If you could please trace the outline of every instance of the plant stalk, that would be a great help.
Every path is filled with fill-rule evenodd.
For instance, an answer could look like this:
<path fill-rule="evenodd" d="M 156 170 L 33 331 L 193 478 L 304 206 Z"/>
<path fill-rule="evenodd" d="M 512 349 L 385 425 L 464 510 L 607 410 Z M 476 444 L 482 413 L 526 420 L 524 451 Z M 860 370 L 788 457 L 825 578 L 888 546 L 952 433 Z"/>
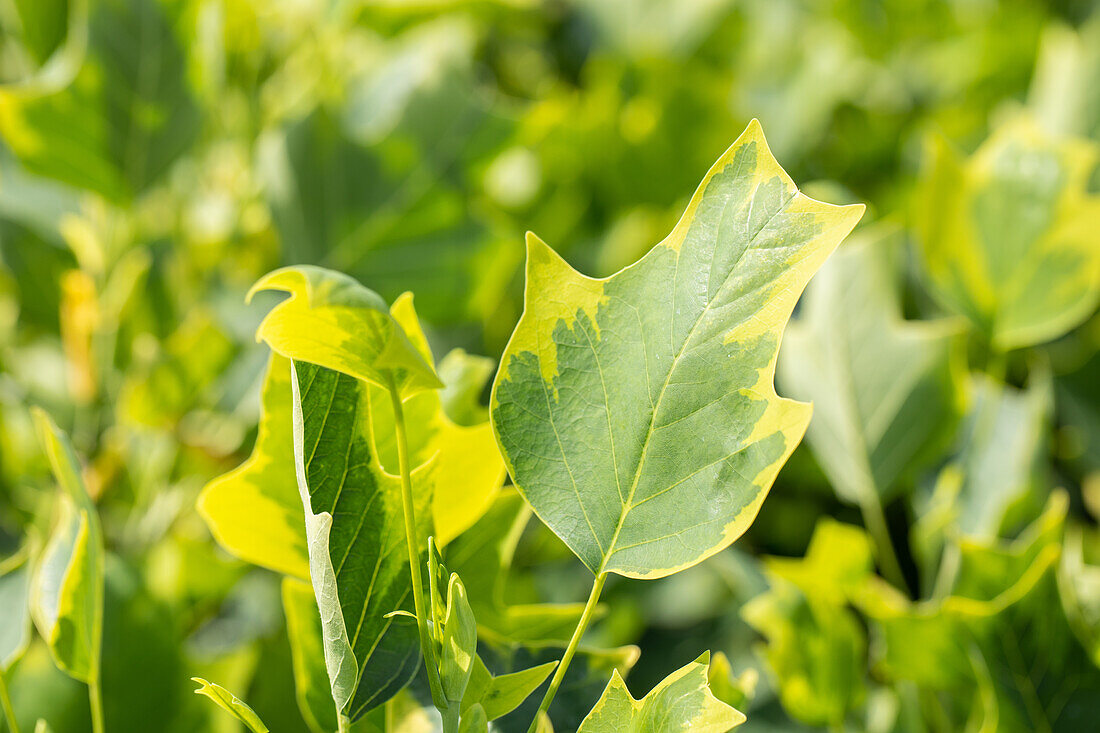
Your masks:
<path fill-rule="evenodd" d="M 560 662 L 556 668 L 549 687 L 529 728 L 527 733 L 535 733 L 538 727 L 541 716 L 547 712 L 561 684 L 582 637 L 591 621 L 608 573 L 604 572 L 596 576 L 590 595 L 577 625 Z"/>
<path fill-rule="evenodd" d="M 350 721 L 348 717 L 341 712 L 338 712 L 337 716 L 338 728 L 338 733 L 347 733 L 350 729 Z"/>
<path fill-rule="evenodd" d="M 11 733 L 20 733 L 18 725 L 10 698 L 6 682 L 1 671 L 0 673 L 0 705 L 3 709 L 3 713 L 8 723 L 8 727 Z"/>
<path fill-rule="evenodd" d="M 889 529 L 881 502 L 878 497 L 877 490 L 873 489 L 868 494 L 859 504 L 865 525 L 872 537 L 878 549 L 879 562 L 885 576 L 901 590 L 908 592 L 908 586 L 903 573 L 889 533 Z"/>
<path fill-rule="evenodd" d="M 421 648 L 425 663 L 433 702 L 440 711 L 446 710 L 447 703 L 442 691 L 437 659 L 429 636 L 416 529 L 416 523 L 406 429 L 401 398 L 397 387 L 391 380 L 389 392 L 392 400 L 399 465 L 401 479 L 403 511 L 413 593 L 415 613 L 419 632 Z"/>
<path fill-rule="evenodd" d="M 91 711 L 93 733 L 104 733 L 105 731 L 100 683 L 97 676 L 88 682 L 89 699 Z"/>

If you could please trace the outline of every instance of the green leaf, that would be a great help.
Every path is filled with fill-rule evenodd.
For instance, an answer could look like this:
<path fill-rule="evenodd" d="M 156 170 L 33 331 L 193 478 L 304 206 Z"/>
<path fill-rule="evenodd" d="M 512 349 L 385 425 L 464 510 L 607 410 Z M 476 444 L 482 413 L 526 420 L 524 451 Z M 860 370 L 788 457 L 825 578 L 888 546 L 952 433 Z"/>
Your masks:
<path fill-rule="evenodd" d="M 69 675 L 85 683 L 99 680 L 103 619 L 104 579 L 104 556 L 103 539 L 96 509 L 83 484 L 80 464 L 68 439 L 43 410 L 35 408 L 33 414 L 39 441 L 50 462 L 54 474 L 63 491 L 59 499 L 59 517 L 36 568 L 31 593 L 31 613 L 40 634 L 46 642 L 57 665 Z"/>
<path fill-rule="evenodd" d="M 463 713 L 460 724 L 459 733 L 488 733 L 488 720 L 485 710 L 478 704 L 475 705 Z"/>
<path fill-rule="evenodd" d="M 749 527 L 780 468 L 800 440 L 810 418 L 810 406 L 777 397 L 773 385 L 775 358 L 783 328 L 805 283 L 860 218 L 863 206 L 835 207 L 802 196 L 769 152 L 758 123 L 754 122 L 706 175 L 673 233 L 632 266 L 600 281 L 576 273 L 544 243 L 529 234 L 525 310 L 503 356 L 491 399 L 492 420 L 514 482 L 535 511 L 594 573 L 613 572 L 636 578 L 659 578 L 693 565 L 730 544 Z"/>
<path fill-rule="evenodd" d="M 314 733 L 329 733 L 337 728 L 336 711 L 325 665 L 325 658 L 322 623 L 312 588 L 309 584 L 286 576 L 282 582 L 282 598 L 292 659 L 296 694 L 298 705 L 304 719 Z"/>
<path fill-rule="evenodd" d="M 493 676 L 479 657 L 475 657 L 473 669 L 461 705 L 464 714 L 467 709 L 477 705 L 481 707 L 489 720 L 494 720 L 510 712 L 520 705 L 545 681 L 557 666 L 557 662 L 550 662 L 515 672 Z"/>
<path fill-rule="evenodd" d="M 709 651 L 695 661 L 668 676 L 640 700 L 634 700 L 621 677 L 616 671 L 598 703 L 581 723 L 578 733 L 671 733 L 675 731 L 691 731 L 695 733 L 725 733 L 746 721 L 743 714 L 714 697 L 708 685 Z"/>
<path fill-rule="evenodd" d="M 1100 248 L 1095 247 L 1095 232 L 1100 225 L 1100 197 L 1086 191 L 1097 156 L 1097 145 L 1084 139 L 1048 139 L 1022 118 L 1002 127 L 970 158 L 962 161 L 943 139 L 932 140 L 917 199 L 916 222 L 925 267 L 936 295 L 946 308 L 963 315 L 1000 351 L 1029 346 L 1058 338 L 1094 312 L 1100 292 Z"/>
<path fill-rule="evenodd" d="M 48 722 L 44 719 L 38 719 L 35 726 L 35 733 L 52 733 L 52 730 Z"/>
<path fill-rule="evenodd" d="M 302 506 L 293 466 L 292 403 L 289 359 L 273 353 L 264 381 L 261 413 L 256 442 L 250 457 L 236 469 L 215 479 L 205 486 L 197 502 L 198 509 L 219 544 L 240 559 L 304 580 L 309 580 L 309 564 Z"/>
<path fill-rule="evenodd" d="M 209 682 L 199 677 L 192 677 L 191 680 L 201 685 L 194 693 L 206 696 L 221 708 L 245 725 L 254 733 L 269 733 L 269 729 L 254 711 L 249 706 L 223 687 Z"/>
<path fill-rule="evenodd" d="M 438 363 L 438 372 L 444 387 L 440 393 L 440 398 L 445 412 L 449 418 L 459 425 L 476 425 L 488 422 L 488 409 L 480 403 L 480 398 L 489 379 L 493 376 L 496 364 L 493 360 L 486 357 L 469 354 L 462 349 L 453 349 Z"/>
<path fill-rule="evenodd" d="M 442 387 L 433 367 L 397 322 L 382 298 L 347 275 L 313 266 L 296 266 L 273 271 L 262 278 L 249 291 L 248 300 L 262 290 L 280 290 L 289 293 L 290 297 L 276 305 L 261 322 L 256 335 L 258 341 L 265 341 L 276 352 L 291 359 L 309 362 L 353 376 L 387 389 L 398 389 L 405 397 L 422 390 Z"/>
<path fill-rule="evenodd" d="M 199 112 L 188 85 L 186 61 L 175 27 L 177 18 L 168 5 L 152 0 L 102 0 L 91 3 L 86 54 L 81 63 L 82 39 L 54 57 L 71 68 L 54 70 L 55 78 L 44 77 L 30 89 L 0 89 L 0 128 L 6 144 L 31 172 L 86 189 L 119 203 L 129 202 L 159 180 L 196 138 L 200 123 Z M 74 10 L 86 4 L 73 1 L 70 18 L 84 22 Z M 70 35 L 84 30 L 70 27 Z"/>
<path fill-rule="evenodd" d="M 25 549 L 0 563 L 0 615 L 5 621 L 0 626 L 0 674 L 7 672 L 22 656 L 31 641 L 31 627 L 30 610 L 28 602 L 31 586 L 31 565 L 28 551 Z"/>
<path fill-rule="evenodd" d="M 383 471 L 370 432 L 371 420 L 367 384 L 351 376 L 295 360 L 292 366 L 294 453 L 301 499 L 303 503 L 312 582 L 322 622 L 325 658 L 332 694 L 338 709 L 352 720 L 388 699 L 409 682 L 418 666 L 420 652 L 416 623 L 388 613 L 411 606 L 411 582 L 406 553 L 400 479 Z M 429 487 L 430 464 L 413 470 L 414 482 Z M 417 495 L 417 517 L 426 518 L 429 492 Z M 426 541 L 427 526 L 417 527 Z"/>
<path fill-rule="evenodd" d="M 957 362 L 960 326 L 956 321 L 904 322 L 897 290 L 897 262 L 901 243 L 893 233 L 880 231 L 848 241 L 828 261 L 806 290 L 800 318 L 791 324 L 785 337 L 778 370 L 779 386 L 794 398 L 814 403 L 814 416 L 806 435 L 815 457 L 839 495 L 850 502 L 883 501 L 898 493 L 898 479 L 948 440 L 961 402 L 952 365 Z"/>
<path fill-rule="evenodd" d="M 738 677 L 734 676 L 730 662 L 724 653 L 718 652 L 712 658 L 708 673 L 708 685 L 715 697 L 730 706 L 736 708 L 744 708 L 754 695 L 758 676 L 756 669 L 749 667 Z"/>
<path fill-rule="evenodd" d="M 456 705 L 462 703 L 474 665 L 477 647 L 477 637 L 476 622 L 461 581 L 457 573 L 452 573 L 449 579 L 445 614 L 437 628 L 441 631 L 441 653 L 439 657 L 439 669 L 443 692 L 449 704 Z"/>

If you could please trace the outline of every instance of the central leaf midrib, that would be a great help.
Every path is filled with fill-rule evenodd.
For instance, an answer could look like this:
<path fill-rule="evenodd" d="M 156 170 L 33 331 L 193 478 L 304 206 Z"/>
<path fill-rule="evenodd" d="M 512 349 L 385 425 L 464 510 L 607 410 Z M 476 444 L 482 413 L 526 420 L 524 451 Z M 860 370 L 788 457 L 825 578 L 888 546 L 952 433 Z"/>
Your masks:
<path fill-rule="evenodd" d="M 628 514 L 634 508 L 633 500 L 648 453 L 648 449 L 655 429 L 655 423 L 672 375 L 686 351 L 699 325 L 729 283 L 731 274 L 739 268 L 745 256 L 753 247 L 762 232 L 767 229 L 777 216 L 788 208 L 790 203 L 798 194 L 797 190 L 784 200 L 773 214 L 755 231 L 743 250 L 727 273 L 724 281 L 715 293 L 713 298 L 709 298 L 690 328 L 665 377 L 655 405 L 650 415 L 647 433 L 642 443 L 641 453 L 628 494 L 607 550 L 597 572 L 597 576 L 605 573 L 608 562 L 616 550 L 616 544 Z M 675 319 L 675 282 L 673 282 L 673 306 L 670 318 Z M 682 252 L 677 250 L 677 272 Z M 759 184 L 753 191 L 754 197 L 760 188 Z M 711 263 L 717 248 L 717 243 L 714 251 L 712 249 Z M 616 466 L 616 478 L 618 481 L 618 471 Z"/>

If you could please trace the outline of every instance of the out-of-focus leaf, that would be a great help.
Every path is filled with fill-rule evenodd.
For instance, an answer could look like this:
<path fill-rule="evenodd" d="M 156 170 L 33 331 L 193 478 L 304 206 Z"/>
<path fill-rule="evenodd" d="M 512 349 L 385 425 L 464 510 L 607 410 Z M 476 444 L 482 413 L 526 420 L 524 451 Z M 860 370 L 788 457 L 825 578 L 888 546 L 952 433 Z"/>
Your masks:
<path fill-rule="evenodd" d="M 1093 313 L 1100 295 L 1100 248 L 1095 247 L 1095 232 L 1100 223 L 1100 197 L 1086 191 L 1098 153 L 1095 143 L 1081 139 L 1050 140 L 1021 119 L 997 131 L 969 160 L 961 160 L 943 139 L 932 140 L 917 202 L 916 221 L 925 267 L 937 296 L 946 307 L 967 317 L 997 350 L 1006 350 L 1042 343 L 1061 336 Z"/>
<path fill-rule="evenodd" d="M 818 203 L 800 194 L 768 150 L 758 123 L 754 122 L 708 172 L 673 233 L 638 262 L 604 281 L 581 276 L 534 235 L 528 237 L 526 308 L 502 359 L 491 399 L 492 420 L 513 480 L 535 511 L 594 573 L 613 572 L 636 578 L 660 578 L 690 566 L 728 546 L 749 527 L 782 465 L 800 440 L 809 420 L 810 406 L 775 396 L 773 377 L 779 338 L 802 287 L 863 214 L 862 206 L 838 207 Z"/>
<path fill-rule="evenodd" d="M 730 706 L 739 709 L 745 707 L 755 693 L 755 688 L 758 677 L 755 668 L 748 668 L 738 677 L 734 676 L 730 662 L 724 653 L 718 652 L 712 658 L 708 672 L 708 686 L 715 697 Z"/>
<path fill-rule="evenodd" d="M 479 657 L 474 660 L 472 673 L 461 705 L 464 715 L 466 710 L 476 705 L 480 706 L 489 720 L 494 720 L 512 711 L 526 700 L 549 676 L 557 666 L 557 662 L 550 662 L 527 669 L 497 676 L 492 675 Z"/>
<path fill-rule="evenodd" d="M 410 462 L 414 465 L 434 460 L 432 505 L 433 537 L 438 547 L 443 547 L 472 525 L 488 510 L 505 477 L 505 468 L 490 426 L 486 419 L 469 426 L 458 425 L 446 414 L 439 390 L 425 390 L 405 399 L 402 408 L 405 415 Z M 373 386 L 369 389 L 374 438 L 382 465 L 393 474 L 399 472 L 392 400 L 382 388 Z M 391 307 L 391 314 L 428 365 L 434 362 L 409 293 L 398 298 Z M 453 376 L 460 380 L 465 378 L 461 369 L 452 367 Z M 427 490 L 414 484 L 414 491 L 421 493 Z"/>
<path fill-rule="evenodd" d="M 186 76 L 185 59 L 169 8 L 156 0 L 104 0 L 93 3 L 89 22 L 87 55 L 71 83 L 43 95 L 19 89 L 0 90 L 0 127 L 6 142 L 31 172 L 95 192 L 117 202 L 128 202 L 156 182 L 191 144 L 199 128 L 199 112 L 192 99 Z M 149 76 L 149 69 L 156 69 L 156 76 Z"/>
<path fill-rule="evenodd" d="M 488 421 L 488 409 L 480 404 L 479 399 L 495 369 L 495 364 L 490 358 L 469 354 L 461 349 L 453 349 L 438 363 L 437 370 L 444 386 L 440 393 L 440 398 L 445 412 L 449 418 L 459 425 L 476 425 Z"/>
<path fill-rule="evenodd" d="M 406 334 L 381 298 L 347 275 L 311 266 L 300 266 L 273 271 L 252 286 L 248 298 L 265 289 L 289 292 L 290 297 L 275 306 L 264 318 L 257 331 L 256 338 L 265 342 L 276 352 L 291 359 L 304 361 L 338 371 L 408 396 L 422 390 L 442 387 L 433 367 Z"/>
<path fill-rule="evenodd" d="M 260 422 L 255 446 L 248 460 L 236 469 L 210 482 L 203 490 L 198 500 L 198 509 L 220 545 L 246 561 L 305 580 L 309 580 L 309 564 L 301 502 L 293 467 L 292 402 L 289 359 L 273 353 L 264 382 Z"/>
<path fill-rule="evenodd" d="M 778 372 L 780 386 L 794 398 L 814 403 L 814 416 L 806 435 L 815 456 L 840 496 L 855 503 L 888 499 L 899 490 L 898 479 L 933 448 L 943 447 L 949 438 L 959 406 L 952 365 L 960 325 L 953 322 L 914 322 L 902 320 L 896 285 L 896 256 L 900 253 L 898 237 L 868 235 L 845 244 L 833 255 L 807 289 L 799 319 L 791 324 L 785 337 Z"/>
<path fill-rule="evenodd" d="M 85 682 L 96 682 L 100 675 L 100 658 L 103 624 L 104 570 L 103 538 L 95 506 L 88 495 L 81 477 L 81 466 L 68 439 L 43 410 L 34 409 L 34 418 L 39 440 L 62 490 L 58 503 L 60 516 L 37 565 L 31 593 L 31 612 L 39 632 L 46 641 L 56 664 L 71 676 Z"/>
<path fill-rule="evenodd" d="M 336 710 L 325 664 L 325 654 L 321 619 L 312 588 L 309 584 L 293 578 L 284 578 L 282 582 L 282 596 L 293 663 L 297 701 L 303 716 L 313 733 L 329 733 L 337 728 Z"/>
<path fill-rule="evenodd" d="M 223 687 L 197 677 L 191 679 L 201 686 L 194 693 L 206 696 L 217 705 L 244 724 L 254 733 L 269 733 L 269 729 L 249 706 Z"/>
<path fill-rule="evenodd" d="M 1100 668 L 1100 566 L 1097 562 L 1100 557 L 1100 543 L 1094 533 L 1087 536 L 1092 540 L 1091 544 L 1086 542 L 1086 530 L 1079 527 L 1069 527 L 1067 531 L 1058 576 L 1058 587 L 1068 620 L 1096 665 Z"/>
<path fill-rule="evenodd" d="M 706 652 L 695 661 L 670 675 L 640 700 L 633 699 L 621 676 L 616 671 L 598 702 L 579 727 L 578 733 L 614 733 L 627 730 L 632 733 L 659 733 L 678 731 L 690 731 L 702 733 L 726 733 L 744 722 L 745 716 L 713 695 L 708 685 L 710 653 Z"/>
<path fill-rule="evenodd" d="M 857 618 L 845 605 L 850 597 L 859 594 L 873 567 L 870 542 L 861 529 L 823 519 L 817 526 L 805 559 L 772 558 L 767 562 L 772 588 L 745 605 L 741 613 L 747 622 L 767 638 L 762 654 L 776 678 L 780 699 L 791 716 L 810 725 L 839 725 L 865 695 L 864 680 L 866 638 Z"/>
<path fill-rule="evenodd" d="M 28 551 L 24 550 L 0 563 L 0 615 L 6 620 L 0 627 L 0 674 L 7 672 L 22 656 L 31 641 L 31 626 L 29 602 L 32 573 Z"/>
<path fill-rule="evenodd" d="M 354 377 L 297 360 L 292 365 L 294 452 L 300 493 L 305 511 L 306 533 L 312 583 L 322 622 L 325 658 L 332 694 L 339 711 L 353 720 L 388 699 L 409 682 L 417 668 L 420 652 L 416 625 L 407 618 L 388 614 L 411 605 L 411 583 L 406 552 L 400 479 L 383 471 L 370 435 L 368 385 Z M 415 496 L 422 540 L 426 542 L 429 491 Z M 429 487 L 430 464 L 413 470 L 414 483 Z"/>

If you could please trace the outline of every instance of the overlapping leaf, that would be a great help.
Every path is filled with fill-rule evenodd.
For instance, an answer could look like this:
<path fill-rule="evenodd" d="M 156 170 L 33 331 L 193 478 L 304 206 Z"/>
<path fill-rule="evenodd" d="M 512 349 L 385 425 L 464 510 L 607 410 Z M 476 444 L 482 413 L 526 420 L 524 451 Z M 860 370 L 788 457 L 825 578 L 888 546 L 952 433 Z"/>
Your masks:
<path fill-rule="evenodd" d="M 59 515 L 50 538 L 37 564 L 31 594 L 31 611 L 36 626 L 46 642 L 57 665 L 71 676 L 85 682 L 99 680 L 103 619 L 104 579 L 104 557 L 103 538 L 96 509 L 84 486 L 80 464 L 67 438 L 44 411 L 35 409 L 34 420 L 40 441 L 62 491 L 58 501 Z"/>
<path fill-rule="evenodd" d="M 282 580 L 282 597 L 295 681 L 295 688 L 298 705 L 304 719 L 314 733 L 329 733 L 337 728 L 336 709 L 333 700 L 326 668 L 322 625 L 313 588 L 307 583 L 289 577 Z"/>
<path fill-rule="evenodd" d="M 1100 198 L 1086 190 L 1099 151 L 1093 142 L 1073 139 L 1057 140 L 1045 138 L 1026 122 L 1017 120 L 997 131 L 970 159 L 962 160 L 943 140 L 933 140 L 917 201 L 916 221 L 925 266 L 936 294 L 948 308 L 969 318 L 997 349 L 1006 350 L 1045 342 L 1064 334 L 1092 313 L 1100 296 L 1100 254 L 1095 233 L 1100 225 Z"/>
<path fill-rule="evenodd" d="M 780 336 L 796 299 L 810 277 L 860 218 L 862 206 L 834 207 L 804 197 L 772 157 L 755 121 L 706 175 L 673 233 L 637 263 L 602 281 L 579 275 L 538 238 L 529 234 L 525 311 L 504 354 L 491 399 L 492 420 L 514 481 L 536 512 L 594 573 L 613 572 L 633 577 L 658 578 L 689 566 L 731 544 L 750 525 L 781 466 L 800 440 L 809 419 L 810 406 L 776 397 L 772 381 Z"/>
<path fill-rule="evenodd" d="M 778 369 L 779 385 L 794 398 L 813 402 L 815 411 L 806 436 L 817 460 L 840 496 L 854 503 L 887 499 L 898 490 L 897 480 L 918 460 L 948 440 L 959 402 L 952 367 L 959 324 L 952 322 L 903 322 L 896 285 L 896 263 L 900 242 L 887 231 L 850 241 L 838 250 L 806 290 L 800 319 L 791 324 L 785 338 Z"/>
<path fill-rule="evenodd" d="M 714 697 L 708 685 L 709 651 L 696 660 L 670 675 L 639 701 L 632 697 L 621 676 L 615 672 L 603 695 L 581 724 L 578 733 L 671 733 L 678 731 L 698 733 L 726 733 L 745 721 L 743 714 Z"/>

